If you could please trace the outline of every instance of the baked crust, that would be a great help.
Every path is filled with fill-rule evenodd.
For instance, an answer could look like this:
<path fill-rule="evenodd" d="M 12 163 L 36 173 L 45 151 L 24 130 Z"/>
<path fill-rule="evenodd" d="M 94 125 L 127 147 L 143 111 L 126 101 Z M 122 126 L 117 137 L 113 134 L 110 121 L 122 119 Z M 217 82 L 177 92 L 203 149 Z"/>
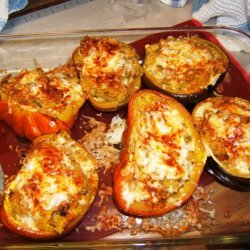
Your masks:
<path fill-rule="evenodd" d="M 58 134 L 45 135 L 38 138 L 34 141 L 32 146 L 27 155 L 23 161 L 22 167 L 16 176 L 12 176 L 7 180 L 3 195 L 0 211 L 2 223 L 16 233 L 22 236 L 34 239 L 48 239 L 57 238 L 69 232 L 77 226 L 87 212 L 93 201 L 97 192 L 98 184 L 97 163 L 95 159 L 89 154 L 85 148 L 75 141 L 65 131 Z"/>
<path fill-rule="evenodd" d="M 204 143 L 208 156 L 211 156 L 224 170 L 232 175 L 245 178 L 250 178 L 250 144 L 249 140 L 250 136 L 250 102 L 244 99 L 236 97 L 228 97 L 225 96 L 221 97 L 211 97 L 198 104 L 193 111 L 193 115 L 196 126 L 201 136 L 202 142 Z"/>
<path fill-rule="evenodd" d="M 143 65 L 144 75 L 144 79 L 150 88 L 156 88 L 184 102 L 187 98 L 190 103 L 194 98 L 195 101 L 205 97 L 204 92 L 208 87 L 215 85 L 220 75 L 226 71 L 229 65 L 229 61 L 227 56 L 223 50 L 219 46 L 212 42 L 196 36 L 184 37 L 174 37 L 170 36 L 165 39 L 161 39 L 158 43 L 151 44 L 145 46 L 146 53 Z"/>
<path fill-rule="evenodd" d="M 24 136 L 31 140 L 44 134 L 56 133 L 62 130 L 69 130 L 73 124 L 80 108 L 85 101 L 85 95 L 80 84 L 76 70 L 72 65 L 63 65 L 46 72 L 40 68 L 37 68 L 33 70 L 24 70 L 15 76 L 10 75 L 2 79 L 0 91 L 0 119 L 4 120 L 19 136 Z"/>
<path fill-rule="evenodd" d="M 84 90 L 85 91 L 90 102 L 97 110 L 104 111 L 112 111 L 120 109 L 126 105 L 130 96 L 135 92 L 140 89 L 141 85 L 142 68 L 139 63 L 139 57 L 134 48 L 129 45 L 112 38 L 106 37 L 92 37 L 86 36 L 81 42 L 80 46 L 75 50 L 72 57 L 77 69 L 79 70 L 81 82 Z"/>
<path fill-rule="evenodd" d="M 133 95 L 129 101 L 127 123 L 127 129 L 124 133 L 123 140 L 124 147 L 120 157 L 120 162 L 116 168 L 113 176 L 114 186 L 114 196 L 117 206 L 123 211 L 130 214 L 138 216 L 158 216 L 166 213 L 180 206 L 188 200 L 192 194 L 196 186 L 206 161 L 206 153 L 198 134 L 193 125 L 192 117 L 184 107 L 174 99 L 161 93 L 150 90 L 141 90 Z"/>

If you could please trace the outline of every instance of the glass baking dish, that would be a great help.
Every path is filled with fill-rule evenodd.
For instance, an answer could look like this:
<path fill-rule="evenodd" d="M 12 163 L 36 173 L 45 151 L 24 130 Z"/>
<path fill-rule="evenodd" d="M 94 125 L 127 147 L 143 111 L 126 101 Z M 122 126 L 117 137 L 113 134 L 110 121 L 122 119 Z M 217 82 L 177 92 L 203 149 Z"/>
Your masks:
<path fill-rule="evenodd" d="M 86 230 L 87 226 L 92 226 L 99 210 L 92 207 L 82 222 L 73 232 L 57 240 L 44 242 L 28 240 L 11 233 L 0 224 L 0 247 L 16 249 L 37 247 L 41 248 L 56 247 L 63 249 L 74 248 L 122 248 L 137 247 L 148 248 L 165 246 L 200 245 L 250 244 L 250 192 L 236 190 L 221 183 L 204 170 L 196 195 L 201 196 L 198 203 L 201 216 L 201 221 L 189 230 L 175 235 L 162 235 L 155 232 L 147 232 L 139 230 L 126 228 L 122 230 L 114 228 L 107 230 Z M 230 60 L 230 67 L 223 80 L 219 84 L 218 91 L 220 95 L 237 96 L 250 100 L 250 36 L 242 32 L 233 29 L 221 27 L 197 27 L 197 23 L 191 20 L 172 28 L 145 28 L 116 30 L 112 29 L 106 30 L 83 30 L 64 33 L 46 33 L 11 35 L 0 35 L 0 77 L 2 78 L 10 73 L 16 73 L 23 69 L 30 69 L 40 66 L 45 69 L 53 68 L 67 62 L 83 37 L 87 35 L 94 36 L 109 36 L 130 44 L 135 47 L 143 61 L 145 45 L 155 42 L 162 38 L 169 36 L 185 36 L 198 35 L 204 38 L 215 42 L 225 50 Z M 0 161 L 5 176 L 17 173 L 19 159 L 13 148 L 28 145 L 27 141 L 17 138 L 4 122 L 0 121 Z M 92 117 L 100 120 L 108 125 L 113 117 L 119 115 L 126 118 L 126 108 L 116 112 L 108 113 L 100 113 L 95 110 L 86 102 L 79 112 L 79 116 L 72 130 L 72 136 L 77 140 L 81 138 L 86 131 L 82 128 L 84 117 Z M 106 184 L 112 186 L 111 177 L 104 177 Z M 140 223 L 140 218 L 136 218 L 137 223 Z"/>

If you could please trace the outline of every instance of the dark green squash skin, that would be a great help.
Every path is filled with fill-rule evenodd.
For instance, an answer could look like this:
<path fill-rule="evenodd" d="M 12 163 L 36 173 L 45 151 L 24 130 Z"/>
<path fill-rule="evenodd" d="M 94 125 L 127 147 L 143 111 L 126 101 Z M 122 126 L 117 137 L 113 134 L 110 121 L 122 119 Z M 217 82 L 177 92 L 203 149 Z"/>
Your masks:
<path fill-rule="evenodd" d="M 250 178 L 239 177 L 231 174 L 224 169 L 213 157 L 209 156 L 207 159 L 207 161 L 205 167 L 208 172 L 212 175 L 220 182 L 224 185 L 230 188 L 234 189 L 238 191 L 246 191 L 250 192 Z"/>
<path fill-rule="evenodd" d="M 154 90 L 159 91 L 168 95 L 174 98 L 181 103 L 186 106 L 191 106 L 189 105 L 195 104 L 211 96 L 216 87 L 217 83 L 213 86 L 211 85 L 206 88 L 201 92 L 189 94 L 176 94 L 165 90 L 161 88 L 156 85 L 144 74 L 143 77 L 143 81 L 145 84 L 147 88 Z"/>

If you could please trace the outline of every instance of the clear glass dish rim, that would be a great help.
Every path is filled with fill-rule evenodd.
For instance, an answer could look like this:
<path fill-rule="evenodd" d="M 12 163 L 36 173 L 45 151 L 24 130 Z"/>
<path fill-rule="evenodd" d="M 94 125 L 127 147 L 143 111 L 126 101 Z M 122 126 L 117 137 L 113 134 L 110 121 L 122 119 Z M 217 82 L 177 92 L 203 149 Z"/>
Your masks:
<path fill-rule="evenodd" d="M 210 31 L 219 32 L 226 31 L 230 33 L 240 35 L 250 40 L 250 34 L 244 32 L 240 30 L 234 28 L 223 26 L 201 26 L 203 27 L 195 26 L 184 26 L 182 27 L 163 27 L 133 28 L 129 28 L 107 29 L 86 29 L 72 30 L 53 32 L 43 32 L 15 34 L 0 34 L 0 41 L 6 39 L 15 39 L 36 38 L 41 37 L 46 38 L 44 37 L 65 36 L 76 36 L 84 34 L 90 34 L 95 35 L 102 34 L 106 33 L 112 35 L 118 33 L 125 33 L 129 34 L 138 32 L 138 35 L 140 34 L 139 32 L 147 32 L 154 31 L 165 32 L 163 31 L 170 32 L 182 31 L 184 32 L 191 31 L 189 32 L 196 31 Z"/>
<path fill-rule="evenodd" d="M 48 242 L 41 242 L 37 241 L 21 243 L 0 243 L 0 248 L 4 246 L 4 249 L 34 249 L 34 247 L 45 248 L 53 248 L 68 249 L 69 247 L 85 249 L 110 247 L 118 249 L 122 249 L 125 247 L 140 247 L 144 248 L 151 247 L 178 246 L 205 245 L 217 245 L 244 244 L 250 244 L 250 232 L 243 232 L 245 233 L 219 234 L 181 237 L 176 236 L 159 239 L 128 239 L 130 240 L 113 239 L 105 240 L 105 238 L 94 241 L 69 241 L 59 240 Z M 240 30 L 223 26 L 204 26 L 200 27 L 194 26 L 185 26 L 181 27 L 164 27 L 134 28 L 104 29 L 89 29 L 73 30 L 54 32 L 41 32 L 17 34 L 0 34 L 0 42 L 6 40 L 27 39 L 43 37 L 41 38 L 64 37 L 76 37 L 84 34 L 97 35 L 105 34 L 116 35 L 120 33 L 123 34 L 133 34 L 137 35 L 144 34 L 150 35 L 150 32 L 205 32 L 226 32 L 244 37 L 250 41 L 250 35 Z"/>
<path fill-rule="evenodd" d="M 186 238 L 177 237 L 157 239 L 153 239 L 119 240 L 121 239 L 107 240 L 103 239 L 94 241 L 59 241 L 44 242 L 36 241 L 21 243 L 15 243 L 5 244 L 0 243 L 0 247 L 3 247 L 3 249 L 33 249 L 37 247 L 40 249 L 54 248 L 65 249 L 73 248 L 76 249 L 93 249 L 102 248 L 106 249 L 108 247 L 114 249 L 124 249 L 128 247 L 148 248 L 152 249 L 154 247 L 168 247 L 173 246 L 177 247 L 184 246 L 202 246 L 200 245 L 209 246 L 219 246 L 226 245 L 229 247 L 230 245 L 239 246 L 249 246 L 250 242 L 250 233 L 240 233 L 220 235 L 211 235 L 191 237 L 184 237 Z"/>

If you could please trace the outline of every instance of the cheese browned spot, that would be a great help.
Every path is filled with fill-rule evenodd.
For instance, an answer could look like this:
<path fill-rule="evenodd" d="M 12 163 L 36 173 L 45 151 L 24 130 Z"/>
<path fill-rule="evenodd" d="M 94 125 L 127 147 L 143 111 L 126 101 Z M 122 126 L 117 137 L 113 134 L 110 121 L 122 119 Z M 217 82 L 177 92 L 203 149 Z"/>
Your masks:
<path fill-rule="evenodd" d="M 25 236 L 25 232 L 33 232 L 34 239 L 38 233 L 42 239 L 42 235 L 52 236 L 61 235 L 77 224 L 89 208 L 94 199 L 98 185 L 97 164 L 93 157 L 78 143 L 72 139 L 65 131 L 57 135 L 47 135 L 36 139 L 32 147 L 25 158 L 21 169 L 16 176 L 14 180 L 10 182 L 4 193 L 3 208 L 13 228 Z"/>
<path fill-rule="evenodd" d="M 1 100 L 6 102 L 10 105 L 17 105 L 21 109 L 30 112 L 39 112 L 47 115 L 51 117 L 57 118 L 63 121 L 67 121 L 71 116 L 71 115 L 76 113 L 84 102 L 85 98 L 83 91 L 78 78 L 77 73 L 74 67 L 70 65 L 63 65 L 46 72 L 39 68 L 32 70 L 22 70 L 18 75 L 7 78 L 1 82 L 0 95 Z"/>
<path fill-rule="evenodd" d="M 208 154 L 214 158 L 225 170 L 232 174 L 237 176 L 250 178 L 250 102 L 241 98 L 233 97 L 212 97 L 198 104 L 193 113 L 196 125 L 200 133 Z"/>
<path fill-rule="evenodd" d="M 188 37 L 182 37 L 182 36 L 175 38 L 170 36 L 165 39 L 161 39 L 158 43 L 146 45 L 146 54 L 143 66 L 144 72 L 148 80 L 161 89 L 174 94 L 187 94 L 198 93 L 207 88 L 207 86 L 215 84 L 221 74 L 225 72 L 228 66 L 228 59 L 225 53 L 215 44 L 207 40 L 197 37 L 192 36 Z"/>

